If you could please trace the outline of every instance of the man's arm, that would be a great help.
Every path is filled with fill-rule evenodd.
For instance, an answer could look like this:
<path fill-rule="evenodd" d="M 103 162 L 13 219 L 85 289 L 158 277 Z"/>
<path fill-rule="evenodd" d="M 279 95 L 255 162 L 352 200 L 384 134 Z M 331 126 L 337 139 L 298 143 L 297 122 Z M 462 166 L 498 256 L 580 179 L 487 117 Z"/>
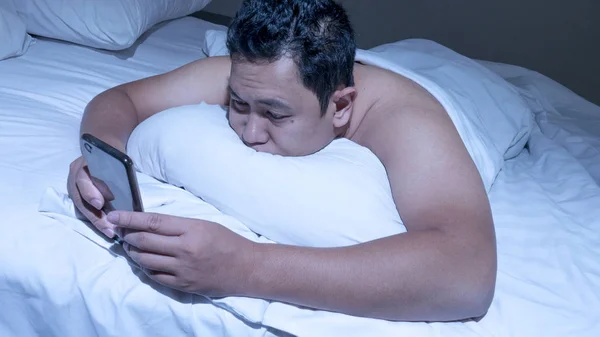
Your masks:
<path fill-rule="evenodd" d="M 496 273 L 496 252 L 494 228 L 488 200 L 478 172 L 451 121 L 440 106 L 429 111 L 394 116 L 373 125 L 379 130 L 364 140 L 383 162 L 387 170 L 395 202 L 407 229 L 406 233 L 350 247 L 326 249 L 316 249 L 277 245 L 256 245 L 256 263 L 243 295 L 271 299 L 322 309 L 362 316 L 409 321 L 449 321 L 480 316 L 487 311 L 494 293 Z"/>
<path fill-rule="evenodd" d="M 128 138 L 137 125 L 154 114 L 169 108 L 204 101 L 210 104 L 227 104 L 227 87 L 230 70 L 230 61 L 228 57 L 216 57 L 199 60 L 167 73 L 124 84 L 106 91 L 95 97 L 87 106 L 82 119 L 80 133 L 90 133 L 124 152 Z M 108 237 L 114 236 L 113 226 L 107 222 L 103 211 L 104 199 L 102 195 L 92 182 L 83 157 L 79 157 L 71 163 L 68 177 L 67 188 L 76 208 L 91 222 Z"/>
<path fill-rule="evenodd" d="M 171 287 L 210 296 L 244 296 L 276 300 L 304 306 L 360 316 L 407 321 L 448 321 L 476 317 L 485 313 L 493 297 L 496 273 L 496 254 L 494 230 L 488 200 L 477 170 L 452 123 L 442 108 L 436 105 L 429 109 L 407 109 L 421 112 L 379 116 L 380 120 L 371 116 L 366 129 L 377 131 L 364 133 L 360 142 L 373 150 L 387 168 L 395 202 L 408 232 L 353 246 L 338 248 L 312 248 L 254 243 L 210 221 L 181 218 L 159 214 L 128 212 L 112 212 L 108 219 L 124 231 L 125 249 L 131 258 L 145 268 L 152 279 Z"/>
<path fill-rule="evenodd" d="M 173 107 L 191 104 L 196 104 L 204 101 L 210 104 L 228 104 L 227 86 L 231 63 L 228 57 L 215 57 L 198 60 L 167 73 L 124 84 L 110 89 L 98 95 L 88 104 L 84 113 L 80 133 L 90 133 L 124 151 L 127 140 L 134 128 L 144 120 L 156 113 Z"/>

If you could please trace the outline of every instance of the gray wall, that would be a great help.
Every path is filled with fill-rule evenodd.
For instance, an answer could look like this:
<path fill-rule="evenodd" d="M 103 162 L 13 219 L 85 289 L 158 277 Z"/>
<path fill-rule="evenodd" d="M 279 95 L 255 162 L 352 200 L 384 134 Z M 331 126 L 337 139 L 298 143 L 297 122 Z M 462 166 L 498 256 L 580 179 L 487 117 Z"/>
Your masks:
<path fill-rule="evenodd" d="M 204 11 L 208 11 L 209 12 L 232 17 L 236 11 L 241 4 L 243 0 L 213 0 L 209 5 L 205 7 Z"/>
<path fill-rule="evenodd" d="M 408 38 L 424 38 L 434 40 L 470 57 L 518 65 L 538 71 L 556 80 L 595 103 L 600 105 L 600 1 L 594 0 L 432 0 L 397 0 L 393 1 L 339 0 L 347 10 L 356 30 L 359 47 L 365 49 L 380 44 Z M 232 17 L 242 0 L 214 0 L 205 10 Z"/>

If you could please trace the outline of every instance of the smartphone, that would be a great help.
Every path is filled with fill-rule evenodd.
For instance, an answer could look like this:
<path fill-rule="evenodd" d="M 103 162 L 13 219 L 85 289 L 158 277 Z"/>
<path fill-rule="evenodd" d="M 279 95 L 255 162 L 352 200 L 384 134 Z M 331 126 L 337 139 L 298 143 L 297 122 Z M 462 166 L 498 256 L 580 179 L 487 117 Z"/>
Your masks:
<path fill-rule="evenodd" d="M 143 212 L 143 207 L 136 176 L 133 161 L 127 155 L 99 139 L 89 134 L 83 134 L 81 137 L 81 143 L 82 151 L 87 163 L 89 172 L 94 184 L 103 195 L 105 202 L 103 210 L 107 213 L 116 210 Z"/>

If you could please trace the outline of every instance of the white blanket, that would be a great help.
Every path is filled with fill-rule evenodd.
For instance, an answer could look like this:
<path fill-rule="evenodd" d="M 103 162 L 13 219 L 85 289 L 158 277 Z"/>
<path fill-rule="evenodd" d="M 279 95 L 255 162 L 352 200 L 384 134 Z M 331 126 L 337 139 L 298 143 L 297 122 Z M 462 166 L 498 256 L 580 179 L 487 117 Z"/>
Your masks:
<path fill-rule="evenodd" d="M 530 109 L 516 89 L 499 76 L 474 61 L 432 41 L 419 39 L 412 39 L 384 45 L 368 50 L 357 50 L 356 61 L 386 69 L 407 77 L 423 87 L 433 95 L 447 111 L 479 171 L 488 192 L 506 160 L 516 156 L 527 142 L 530 131 L 532 118 Z"/>
<path fill-rule="evenodd" d="M 562 85 L 537 72 L 515 66 L 509 67 L 505 65 L 491 62 L 479 61 L 483 65 L 503 76 L 509 82 L 519 87 L 523 95 L 529 104 L 541 131 L 551 139 L 565 148 L 583 165 L 600 186 L 600 107 L 584 99 Z"/>
<path fill-rule="evenodd" d="M 301 309 L 282 303 L 243 298 L 226 298 L 213 303 L 249 321 L 271 327 L 299 336 L 396 336 L 400 335 L 423 336 L 530 336 L 539 335 L 560 337 L 570 335 L 595 337 L 600 330 L 597 314 L 600 310 L 597 294 L 600 287 L 600 262 L 596 257 L 600 256 L 600 210 L 593 207 L 600 203 L 600 188 L 593 184 L 583 168 L 566 151 L 550 141 L 537 130 L 532 136 L 532 155 L 525 153 L 508 161 L 490 194 L 498 236 L 499 272 L 496 296 L 489 313 L 479 322 L 471 321 L 456 323 L 406 323 L 360 318 L 334 313 Z M 141 189 L 149 211 L 206 219 L 216 221 L 253 240 L 258 239 L 235 219 L 223 215 L 215 209 L 187 192 L 150 179 L 140 174 Z M 42 202 L 41 210 L 78 232 L 105 249 L 120 254 L 119 249 L 103 240 L 80 221 L 73 219 L 72 204 L 64 195 L 49 191 Z M 128 283 L 113 290 L 107 304 L 127 296 L 133 286 L 139 298 L 155 298 L 154 290 L 127 277 Z M 117 264 L 111 268 L 102 270 L 104 282 L 129 272 Z M 186 302 L 199 297 L 175 293 L 174 297 Z M 560 171 L 569 174 L 564 183 L 557 182 L 554 178 Z M 201 300 L 194 300 L 195 306 L 204 307 Z M 154 319 L 151 312 L 146 312 L 148 319 Z M 127 308 L 121 307 L 118 312 L 127 312 Z M 566 191 L 562 184 L 567 184 L 571 187 Z M 119 320 L 120 324 L 127 324 L 128 320 Z M 100 303 L 90 303 L 92 309 Z M 141 281 L 148 282 L 143 276 Z"/>

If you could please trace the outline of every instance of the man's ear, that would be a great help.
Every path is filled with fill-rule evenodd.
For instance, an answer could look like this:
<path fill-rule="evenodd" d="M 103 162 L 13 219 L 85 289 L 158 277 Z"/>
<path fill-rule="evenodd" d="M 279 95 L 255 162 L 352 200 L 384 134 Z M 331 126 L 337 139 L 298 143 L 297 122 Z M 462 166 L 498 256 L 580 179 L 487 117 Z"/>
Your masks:
<path fill-rule="evenodd" d="M 335 128 L 341 128 L 347 125 L 351 117 L 353 111 L 354 103 L 357 93 L 356 89 L 353 87 L 345 87 L 345 88 L 335 91 L 332 96 L 332 100 L 335 106 L 335 110 L 333 116 L 333 124 Z"/>

